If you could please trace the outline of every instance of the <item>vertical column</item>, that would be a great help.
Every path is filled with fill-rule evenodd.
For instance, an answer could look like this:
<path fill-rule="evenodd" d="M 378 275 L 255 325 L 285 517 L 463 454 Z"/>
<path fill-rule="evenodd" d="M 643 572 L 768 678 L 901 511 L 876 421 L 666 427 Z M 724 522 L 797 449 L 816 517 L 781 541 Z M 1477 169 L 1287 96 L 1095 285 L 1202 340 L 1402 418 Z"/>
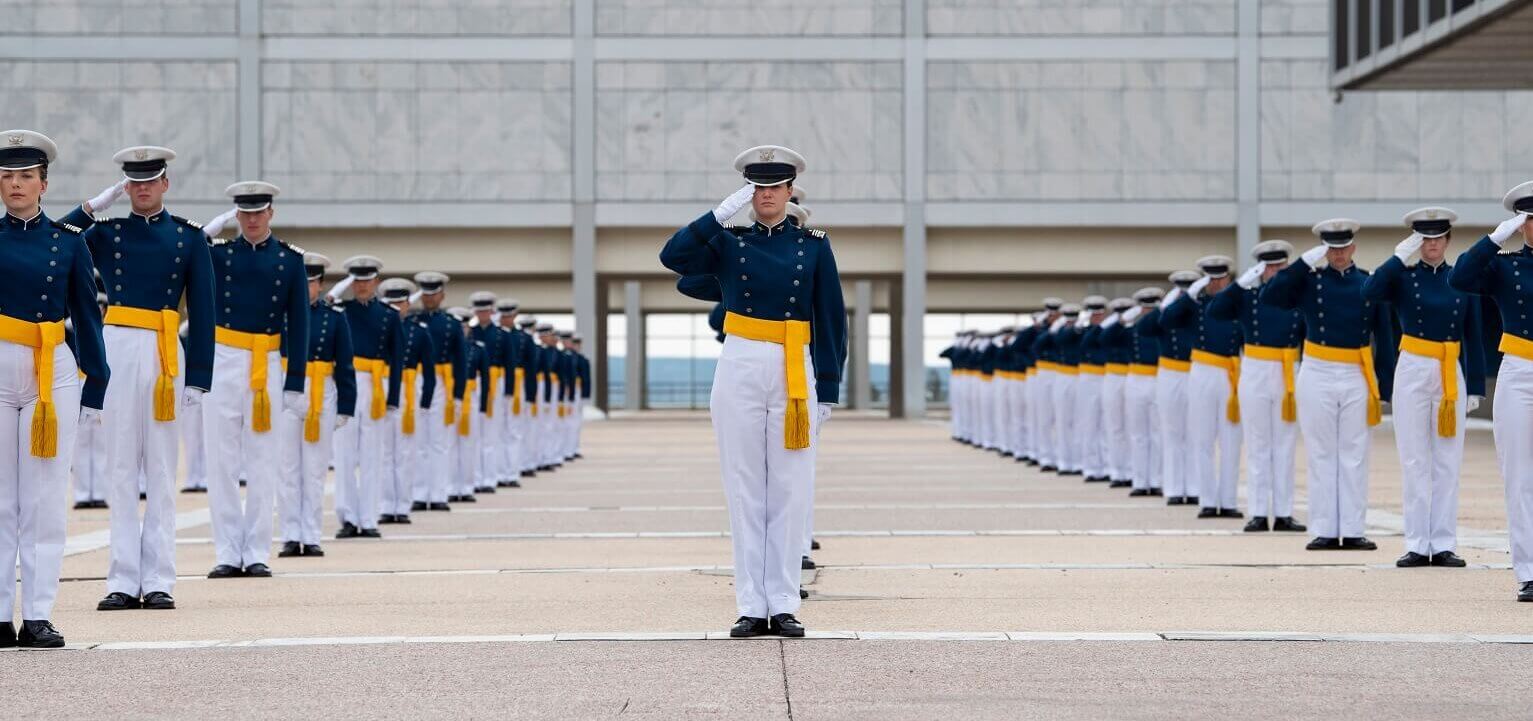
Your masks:
<path fill-rule="evenodd" d="M 895 352 L 900 358 L 902 403 L 897 406 L 901 417 L 919 418 L 925 415 L 922 350 L 923 328 L 926 304 L 927 232 L 925 216 L 926 146 L 926 0 L 904 0 L 904 101 L 903 124 L 904 154 L 904 198 L 902 304 L 900 343 Z"/>
<path fill-rule="evenodd" d="M 1260 206 L 1260 0 L 1239 0 L 1237 15 L 1237 231 L 1236 263 L 1244 268 L 1251 263 L 1250 253 L 1261 238 Z"/>
<path fill-rule="evenodd" d="M 644 366 L 645 356 L 645 336 L 644 319 L 642 311 L 642 283 L 638 281 L 626 281 L 624 285 L 624 311 L 626 322 L 625 397 L 624 408 L 632 411 L 642 410 L 645 372 Z"/>
<path fill-rule="evenodd" d="M 871 407 L 872 403 L 870 343 L 870 319 L 872 304 L 872 282 L 868 280 L 859 280 L 854 283 L 854 301 L 851 346 L 852 379 L 851 396 L 851 407 L 864 410 Z"/>
<path fill-rule="evenodd" d="M 595 0 L 577 0 L 573 3 L 572 74 L 573 112 L 572 161 L 573 172 L 572 237 L 572 297 L 576 328 L 591 336 L 595 336 L 597 307 L 596 234 L 594 199 L 595 87 L 594 48 Z M 605 354 L 606 338 L 593 337 L 590 352 L 595 355 Z M 592 383 L 599 387 L 603 381 L 593 371 Z"/>
<path fill-rule="evenodd" d="M 261 175 L 262 128 L 261 97 L 261 0 L 237 0 L 237 115 L 236 122 L 238 179 L 258 179 Z"/>

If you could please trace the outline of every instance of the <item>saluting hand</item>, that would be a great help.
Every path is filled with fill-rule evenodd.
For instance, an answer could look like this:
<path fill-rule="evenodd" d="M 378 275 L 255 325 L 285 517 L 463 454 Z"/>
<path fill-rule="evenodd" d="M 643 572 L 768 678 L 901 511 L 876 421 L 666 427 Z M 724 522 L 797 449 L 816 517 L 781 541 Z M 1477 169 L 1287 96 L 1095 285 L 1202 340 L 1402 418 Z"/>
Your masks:
<path fill-rule="evenodd" d="M 1263 263 L 1259 262 L 1249 268 L 1240 275 L 1236 282 L 1242 288 L 1249 290 L 1256 288 L 1260 281 L 1260 279 L 1265 267 Z"/>
<path fill-rule="evenodd" d="M 1143 306 L 1136 305 L 1124 313 L 1122 317 L 1125 323 L 1131 322 L 1138 318 L 1144 311 Z"/>
<path fill-rule="evenodd" d="M 1324 260 L 1330 247 L 1324 244 L 1320 244 L 1302 254 L 1301 259 L 1304 263 L 1312 269 L 1316 269 L 1320 267 Z"/>
<path fill-rule="evenodd" d="M 1414 266 L 1419 258 L 1419 251 L 1425 239 L 1418 233 L 1413 233 L 1398 243 L 1394 252 L 1394 256 L 1401 260 L 1407 267 Z"/>
<path fill-rule="evenodd" d="M 1205 275 L 1194 282 L 1188 289 L 1188 293 L 1192 298 L 1196 299 L 1211 282 L 1212 277 Z"/>
<path fill-rule="evenodd" d="M 1498 245 L 1502 245 L 1520 230 L 1527 220 L 1528 215 L 1524 213 L 1517 213 L 1514 217 L 1502 222 L 1489 236 L 1492 241 Z"/>
<path fill-rule="evenodd" d="M 206 235 L 211 238 L 216 238 L 222 231 L 229 221 L 233 219 L 238 212 L 238 208 L 232 208 L 209 221 L 203 226 L 203 230 Z"/>
<path fill-rule="evenodd" d="M 747 183 L 722 202 L 713 212 L 716 221 L 721 225 L 727 222 L 752 200 L 756 185 Z"/>
<path fill-rule="evenodd" d="M 127 179 L 124 178 L 84 203 L 84 209 L 89 215 L 104 212 L 123 195 Z"/>

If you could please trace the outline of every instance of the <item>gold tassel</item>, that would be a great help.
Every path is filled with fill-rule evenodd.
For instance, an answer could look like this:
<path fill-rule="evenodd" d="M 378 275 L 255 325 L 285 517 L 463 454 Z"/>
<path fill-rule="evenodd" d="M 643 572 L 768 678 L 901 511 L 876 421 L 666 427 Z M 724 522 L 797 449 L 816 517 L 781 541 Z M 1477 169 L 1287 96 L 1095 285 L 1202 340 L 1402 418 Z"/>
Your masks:
<path fill-rule="evenodd" d="M 1446 399 L 1440 400 L 1438 416 L 1438 436 L 1446 438 L 1453 438 L 1456 434 L 1456 401 Z"/>
<path fill-rule="evenodd" d="M 1282 421 L 1292 423 L 1297 421 L 1297 410 L 1296 397 L 1293 392 L 1287 392 L 1283 395 L 1281 410 Z"/>
<path fill-rule="evenodd" d="M 305 441 L 309 443 L 318 443 L 320 439 L 320 422 L 321 418 L 319 414 L 312 411 L 305 415 L 304 434 Z"/>
<path fill-rule="evenodd" d="M 495 396 L 493 389 L 485 401 L 484 410 L 484 415 L 488 418 L 493 418 L 494 416 L 493 407 L 494 409 L 493 399 Z"/>
<path fill-rule="evenodd" d="M 804 399 L 789 399 L 785 414 L 785 448 L 789 450 L 807 449 L 810 445 L 810 424 L 808 412 L 808 402 Z"/>
<path fill-rule="evenodd" d="M 466 437 L 470 435 L 471 427 L 469 404 L 465 402 L 457 422 L 457 431 L 459 436 Z"/>
<path fill-rule="evenodd" d="M 402 414 L 401 430 L 404 435 L 408 436 L 414 434 L 416 427 L 416 416 L 415 405 L 411 402 L 404 410 Z"/>
<path fill-rule="evenodd" d="M 1368 402 L 1367 415 L 1367 423 L 1370 427 L 1379 425 L 1382 420 L 1382 415 L 1381 404 L 1378 399 L 1370 398 Z"/>
<path fill-rule="evenodd" d="M 31 453 L 34 457 L 45 458 L 54 458 L 57 454 L 57 418 L 52 402 L 39 400 L 35 407 L 31 430 Z"/>
<path fill-rule="evenodd" d="M 268 392 L 264 388 L 253 391 L 252 415 L 252 431 L 256 433 L 263 433 L 271 431 L 271 404 Z"/>
<path fill-rule="evenodd" d="M 161 422 L 167 422 L 176 420 L 175 407 L 175 389 L 173 377 L 161 373 L 157 379 L 154 394 L 154 420 Z"/>
<path fill-rule="evenodd" d="M 1228 422 L 1235 424 L 1241 423 L 1240 416 L 1240 408 L 1238 398 L 1233 392 L 1227 401 L 1226 414 Z"/>
<path fill-rule="evenodd" d="M 446 394 L 446 403 L 444 411 L 444 425 L 449 426 L 453 425 L 457 416 L 455 404 L 455 400 L 452 393 L 452 389 L 448 388 Z"/>
<path fill-rule="evenodd" d="M 514 396 L 512 400 L 512 415 L 521 415 L 521 399 L 519 395 Z"/>
<path fill-rule="evenodd" d="M 562 419 L 566 416 L 566 411 L 565 404 L 559 402 L 557 409 L 557 413 L 558 417 Z"/>
<path fill-rule="evenodd" d="M 387 397 L 382 393 L 374 392 L 370 400 L 370 415 L 371 419 L 376 420 L 383 418 L 386 413 L 386 407 Z"/>
<path fill-rule="evenodd" d="M 539 413 L 538 412 L 538 404 L 534 402 L 530 405 L 531 413 L 531 417 L 537 417 Z"/>

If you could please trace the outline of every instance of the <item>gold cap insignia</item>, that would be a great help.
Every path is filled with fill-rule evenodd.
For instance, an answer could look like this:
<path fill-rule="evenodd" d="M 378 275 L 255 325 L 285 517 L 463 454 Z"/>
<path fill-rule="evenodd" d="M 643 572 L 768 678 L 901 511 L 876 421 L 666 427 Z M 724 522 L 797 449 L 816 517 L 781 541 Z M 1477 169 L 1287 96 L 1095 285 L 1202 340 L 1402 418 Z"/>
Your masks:
<path fill-rule="evenodd" d="M 24 140 L 22 135 L 17 134 L 13 134 L 8 137 L 8 143 L 13 146 L 21 146 Z"/>
<path fill-rule="evenodd" d="M 775 156 L 775 150 L 771 149 L 764 149 L 759 152 L 759 158 L 761 162 L 772 162 Z"/>
<path fill-rule="evenodd" d="M 136 160 L 143 161 L 148 159 L 148 149 L 139 149 L 134 152 L 134 156 Z"/>

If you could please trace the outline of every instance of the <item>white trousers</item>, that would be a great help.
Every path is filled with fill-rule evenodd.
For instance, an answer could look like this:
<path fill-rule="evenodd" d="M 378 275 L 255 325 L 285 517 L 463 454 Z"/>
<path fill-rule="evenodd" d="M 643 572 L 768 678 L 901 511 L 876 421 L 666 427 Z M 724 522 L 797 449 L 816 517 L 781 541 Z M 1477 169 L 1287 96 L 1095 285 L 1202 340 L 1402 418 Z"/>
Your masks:
<path fill-rule="evenodd" d="M 469 434 L 465 436 L 459 434 L 456 422 L 451 430 L 456 435 L 455 448 L 455 474 L 449 489 L 456 495 L 472 495 L 476 489 L 484 486 L 481 444 L 482 429 L 484 417 L 479 411 L 478 393 L 465 393 L 465 398 L 456 410 L 461 414 L 465 405 L 469 408 Z"/>
<path fill-rule="evenodd" d="M 1158 418 L 1161 453 L 1161 478 L 1168 498 L 1196 495 L 1197 490 L 1189 485 L 1187 425 L 1188 373 L 1161 367 L 1156 374 L 1156 393 L 1155 404 Z"/>
<path fill-rule="evenodd" d="M 281 480 L 281 438 L 289 424 L 302 423 L 282 410 L 284 372 L 277 351 L 267 353 L 267 392 L 271 402 L 271 431 L 256 434 L 252 429 L 252 393 L 250 389 L 251 351 L 215 343 L 213 387 L 204 399 L 204 438 L 208 468 L 208 495 L 217 564 L 242 568 L 269 560 L 273 528 L 273 500 Z M 238 481 L 242 475 L 248 481 L 242 499 Z"/>
<path fill-rule="evenodd" d="M 153 591 L 171 593 L 175 584 L 175 501 L 180 429 L 175 421 L 162 422 L 154 420 L 154 389 L 160 373 L 157 332 L 144 329 L 109 325 L 102 332 L 112 376 L 106 391 L 100 432 L 105 440 L 110 532 L 110 556 L 107 578 L 107 593 L 120 592 L 136 598 Z M 175 378 L 174 403 L 179 407 L 184 380 L 180 374 Z M 142 520 L 139 514 L 139 493 L 146 495 Z M 178 419 L 183 409 L 176 408 Z"/>
<path fill-rule="evenodd" d="M 283 468 L 278 495 L 279 522 L 281 539 L 308 545 L 320 545 L 323 508 L 324 486 L 334 448 L 334 428 L 336 417 L 336 389 L 333 379 L 326 378 L 317 442 L 311 443 L 304 439 L 303 420 L 284 424 L 280 438 Z"/>
<path fill-rule="evenodd" d="M 1364 535 L 1367 500 L 1368 453 L 1371 433 L 1367 423 L 1368 389 L 1361 366 L 1312 358 L 1305 361 L 1295 380 L 1299 419 L 1308 461 L 1309 530 L 1312 536 L 1320 538 L 1360 537 Z"/>
<path fill-rule="evenodd" d="M 498 480 L 511 480 L 517 478 L 520 472 L 519 459 L 519 438 L 515 432 L 516 419 L 512 412 L 512 396 L 500 395 L 496 400 L 496 416 L 493 420 L 496 427 L 493 432 L 500 437 L 499 450 L 499 461 L 500 472 Z"/>
<path fill-rule="evenodd" d="M 787 399 L 783 346 L 728 335 L 717 364 L 710 403 L 730 517 L 738 614 L 762 619 L 781 613 L 796 613 L 799 608 L 800 561 L 805 533 L 804 526 L 812 503 L 817 447 L 790 451 L 784 448 L 784 428 Z M 812 363 L 805 357 L 812 439 L 816 437 L 819 426 Z"/>
<path fill-rule="evenodd" d="M 1282 400 L 1285 393 L 1281 362 L 1246 357 L 1242 361 L 1239 388 L 1240 407 L 1248 477 L 1248 504 L 1252 517 L 1292 517 L 1293 510 L 1295 454 L 1299 431 L 1297 419 L 1291 422 L 1282 420 Z"/>
<path fill-rule="evenodd" d="M 1078 462 L 1086 477 L 1104 477 L 1106 473 L 1101 451 L 1101 441 L 1103 434 L 1102 399 L 1105 376 L 1083 372 L 1077 378 L 1074 429 L 1071 435 L 1076 445 Z"/>
<path fill-rule="evenodd" d="M 949 402 L 952 419 L 952 437 L 962 440 L 967 440 L 968 436 L 967 422 L 966 391 L 967 378 L 956 371 L 949 375 Z"/>
<path fill-rule="evenodd" d="M 31 456 L 31 424 L 38 397 L 33 348 L 0 340 L 0 563 L 7 570 L 0 584 L 0 623 L 14 620 L 17 586 L 12 571 L 20 564 L 21 620 L 50 620 L 58 590 L 65 540 L 67 487 L 80 411 L 80 381 L 72 351 L 62 343 L 54 349 L 52 401 L 57 419 L 57 455 L 51 459 Z"/>
<path fill-rule="evenodd" d="M 395 431 L 387 413 L 382 418 L 372 419 L 370 414 L 373 392 L 370 374 L 359 370 L 356 375 L 357 384 L 356 417 L 344 427 L 335 433 L 335 512 L 339 523 L 350 523 L 361 529 L 376 529 L 378 520 L 382 487 L 386 481 L 384 469 L 386 454 L 391 453 L 389 438 Z"/>
<path fill-rule="evenodd" d="M 1075 436 L 1076 430 L 1075 419 L 1079 413 L 1076 404 L 1079 375 L 1057 374 L 1051 388 L 1056 429 L 1054 435 L 1059 470 L 1081 471 L 1080 459 L 1078 454 L 1079 444 Z"/>
<path fill-rule="evenodd" d="M 1032 382 L 1030 393 L 1033 410 L 1033 440 L 1040 466 L 1052 466 L 1057 468 L 1059 463 L 1056 441 L 1057 425 L 1054 413 L 1054 386 L 1061 375 L 1051 370 L 1040 370 Z"/>
<path fill-rule="evenodd" d="M 76 502 L 107 501 L 106 462 L 106 443 L 99 424 L 80 424 L 77 429 L 76 447 L 72 465 L 74 496 Z"/>
<path fill-rule="evenodd" d="M 520 414 L 511 417 L 512 432 L 515 439 L 515 454 L 516 462 L 513 467 L 520 472 L 530 472 L 536 469 L 536 459 L 531 450 L 532 439 L 534 434 L 533 421 L 530 410 L 531 402 L 524 398 Z"/>
<path fill-rule="evenodd" d="M 1498 373 L 1493 405 L 1495 448 L 1505 487 L 1510 545 L 1514 572 L 1519 583 L 1533 581 L 1533 443 L 1528 442 L 1533 436 L 1533 362 L 1511 354 L 1506 354 Z"/>
<path fill-rule="evenodd" d="M 206 472 L 206 455 L 204 449 L 203 410 L 200 404 L 178 410 L 178 426 L 181 432 L 181 439 L 185 457 L 186 471 L 185 488 L 202 490 L 207 488 Z"/>
<path fill-rule="evenodd" d="M 1161 457 L 1160 450 L 1161 436 L 1158 431 L 1159 417 L 1156 399 L 1158 386 L 1157 377 L 1131 374 L 1126 381 L 1125 414 L 1125 428 L 1127 439 L 1131 481 L 1134 489 L 1153 489 L 1161 487 Z"/>
<path fill-rule="evenodd" d="M 991 377 L 989 384 L 989 401 L 991 412 L 991 447 L 1003 451 L 1009 450 L 1007 430 L 1009 426 L 1009 388 L 1011 381 L 996 374 Z"/>
<path fill-rule="evenodd" d="M 581 443 L 581 438 L 584 422 L 584 411 L 588 403 L 587 399 L 581 398 L 577 398 L 575 405 L 575 414 L 572 421 L 573 429 L 573 438 L 571 452 L 572 456 L 580 453 Z"/>
<path fill-rule="evenodd" d="M 545 404 L 540 410 L 539 452 L 543 465 L 554 466 L 561 464 L 563 460 L 559 453 L 559 423 L 560 419 L 558 414 L 560 391 L 560 384 L 550 378 L 548 382 L 550 389 L 550 395 L 553 400 Z"/>
<path fill-rule="evenodd" d="M 1238 486 L 1240 466 L 1241 424 L 1228 421 L 1227 405 L 1232 393 L 1227 370 L 1215 366 L 1194 362 L 1188 376 L 1187 438 L 1190 482 L 1196 484 L 1200 505 L 1205 508 L 1238 509 Z"/>
<path fill-rule="evenodd" d="M 1459 475 L 1463 456 L 1467 393 L 1461 369 L 1455 364 L 1458 397 L 1454 409 L 1457 433 L 1451 439 L 1438 435 L 1438 407 L 1444 393 L 1439 360 L 1401 351 L 1397 361 L 1391 407 L 1402 471 L 1404 531 L 1406 550 L 1424 555 L 1456 550 Z"/>
<path fill-rule="evenodd" d="M 449 492 L 449 480 L 456 476 L 455 467 L 456 425 L 444 421 L 451 389 L 446 387 L 439 375 L 433 395 L 430 409 L 418 411 L 416 433 L 420 438 L 419 471 L 414 488 L 414 501 L 430 503 L 446 503 Z M 454 402 L 454 414 L 458 410 Z"/>
<path fill-rule="evenodd" d="M 502 464 L 504 454 L 502 449 L 503 435 L 499 432 L 506 409 L 501 402 L 502 398 L 497 389 L 491 388 L 489 397 L 492 407 L 493 417 L 476 416 L 475 420 L 479 427 L 475 429 L 481 458 L 479 463 L 481 474 L 476 487 L 494 487 L 504 476 Z"/>
<path fill-rule="evenodd" d="M 1102 433 L 1100 437 L 1099 451 L 1102 462 L 1103 474 L 1113 481 L 1128 481 L 1131 477 L 1128 461 L 1128 445 L 1126 435 L 1126 420 L 1125 416 L 1127 375 L 1108 373 L 1103 379 L 1101 401 Z"/>
<path fill-rule="evenodd" d="M 420 408 L 417 401 L 415 409 L 415 425 L 413 433 L 405 435 L 402 426 L 404 408 L 400 410 L 400 418 L 390 436 L 390 462 L 384 472 L 386 481 L 382 499 L 381 513 L 396 515 L 408 515 L 411 511 L 412 500 L 417 500 L 416 494 L 422 472 L 421 458 L 424 446 L 424 423 L 429 411 Z"/>

